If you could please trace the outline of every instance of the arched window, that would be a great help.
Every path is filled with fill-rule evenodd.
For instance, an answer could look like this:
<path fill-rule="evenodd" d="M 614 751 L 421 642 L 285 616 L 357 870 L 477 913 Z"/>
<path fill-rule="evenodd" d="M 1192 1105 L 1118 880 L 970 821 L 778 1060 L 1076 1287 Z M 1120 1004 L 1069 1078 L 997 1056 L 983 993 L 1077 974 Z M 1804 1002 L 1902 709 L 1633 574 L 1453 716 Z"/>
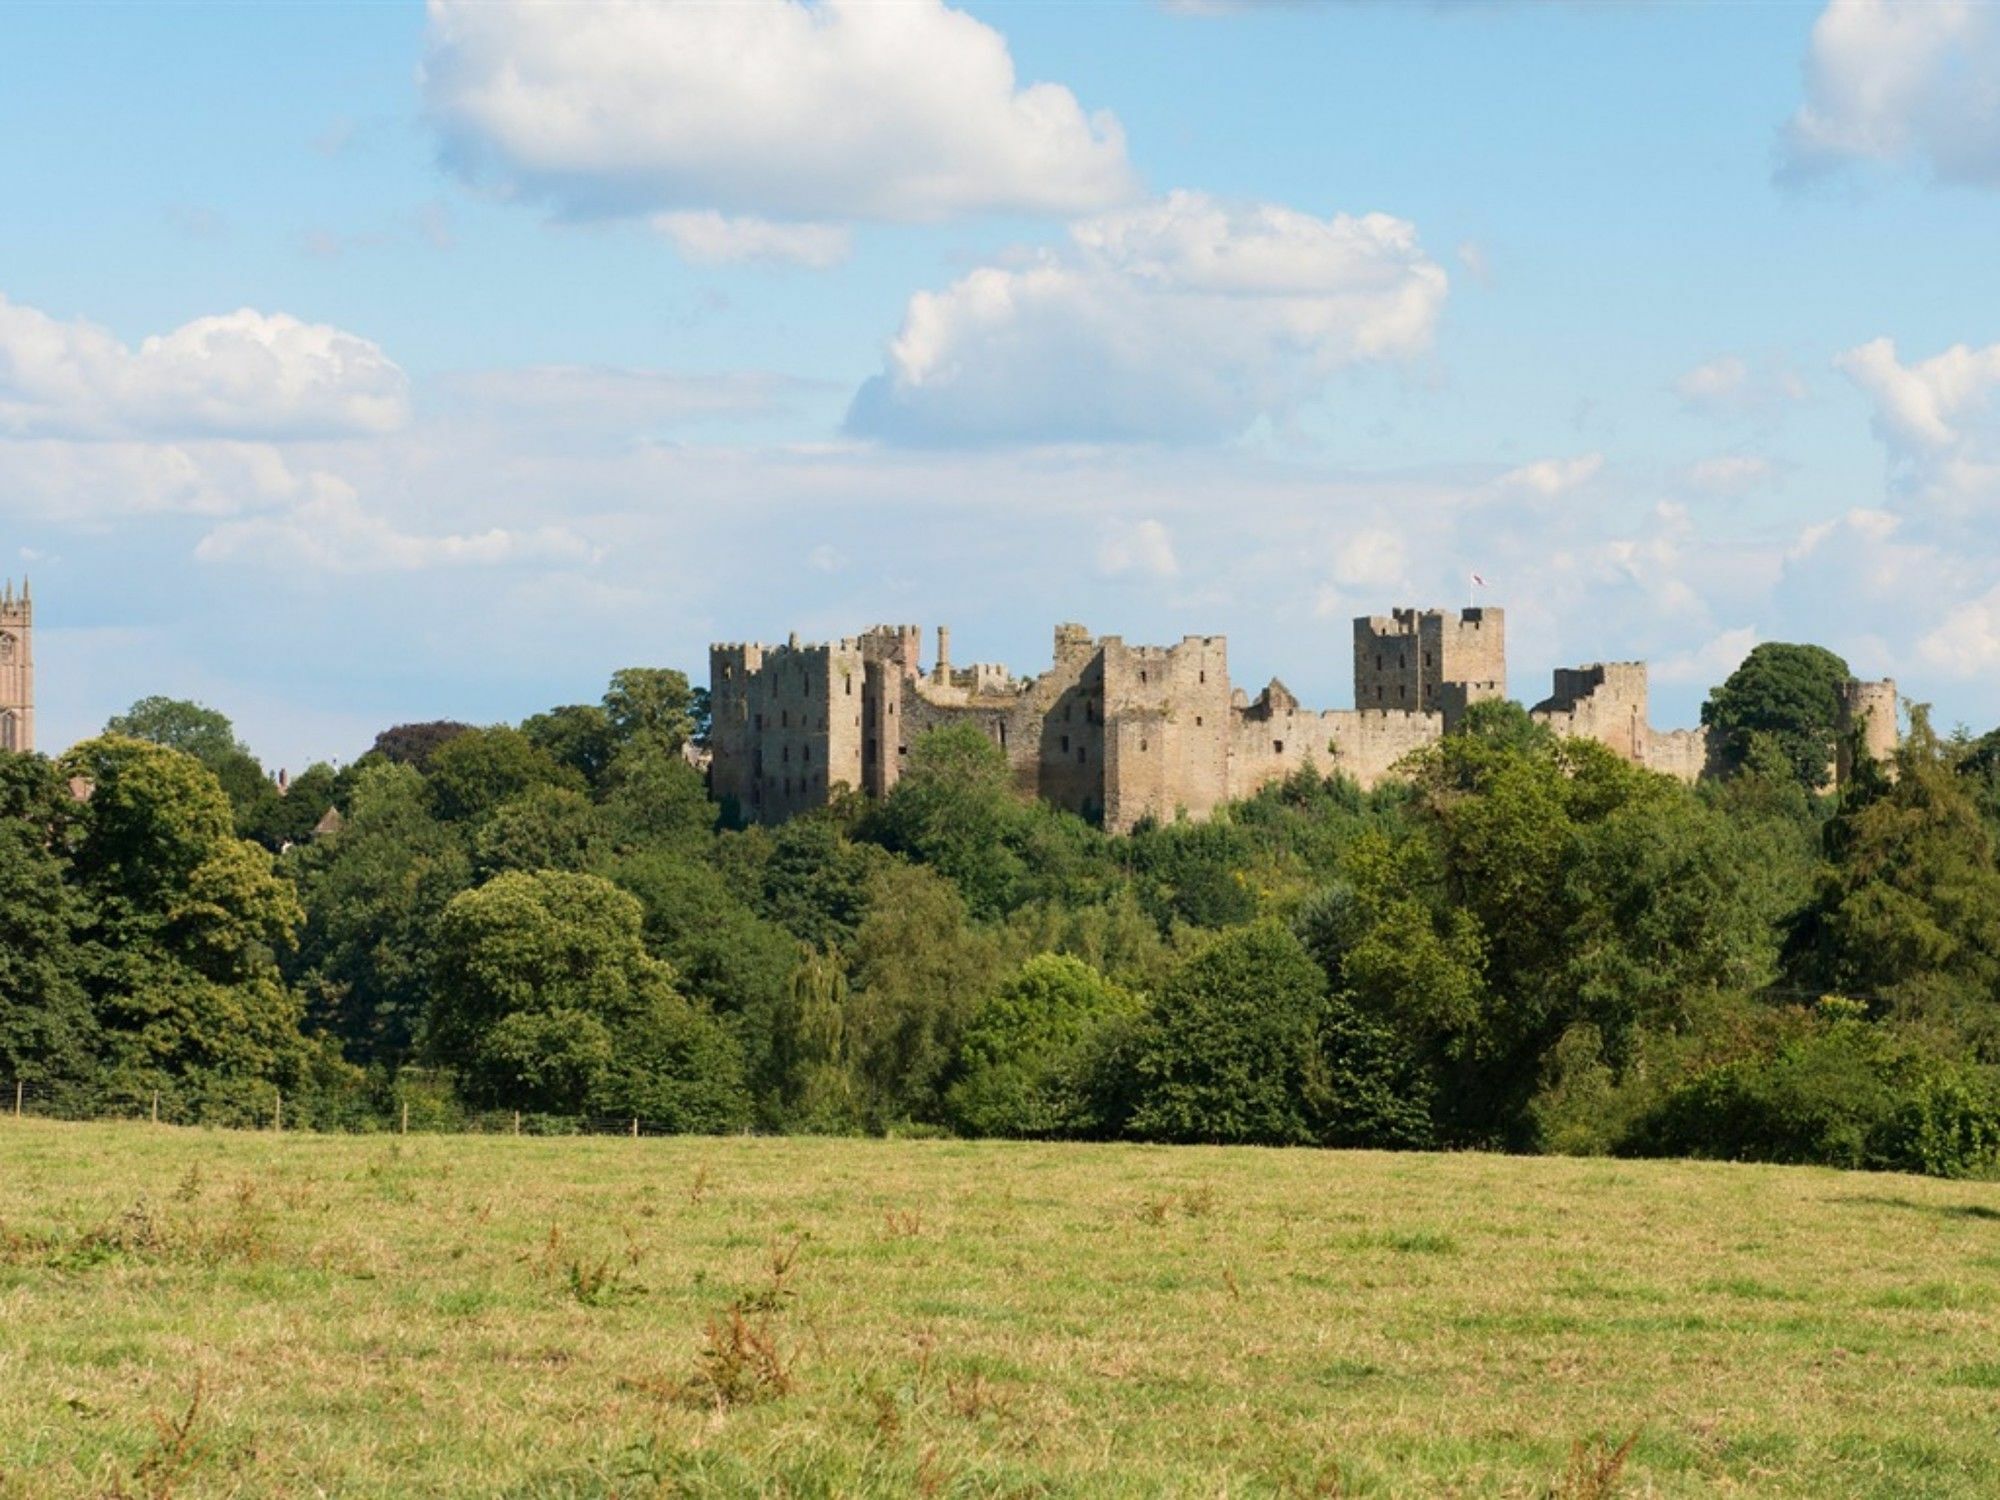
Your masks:
<path fill-rule="evenodd" d="M 10 633 L 0 631 L 0 664 L 9 664 L 15 660 L 17 649 L 17 638 Z"/>
<path fill-rule="evenodd" d="M 0 750 L 14 751 L 19 748 L 17 737 L 18 732 L 16 715 L 10 710 L 0 710 Z"/>

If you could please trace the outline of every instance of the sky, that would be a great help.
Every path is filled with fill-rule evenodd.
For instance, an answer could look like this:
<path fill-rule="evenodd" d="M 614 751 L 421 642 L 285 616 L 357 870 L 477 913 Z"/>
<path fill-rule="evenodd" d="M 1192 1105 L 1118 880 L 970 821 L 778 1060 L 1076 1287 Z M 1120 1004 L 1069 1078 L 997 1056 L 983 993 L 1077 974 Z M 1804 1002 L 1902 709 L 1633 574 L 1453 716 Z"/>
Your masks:
<path fill-rule="evenodd" d="M 1224 633 L 1239 686 L 1280 677 L 1311 706 L 1351 703 L 1351 617 L 1409 604 L 1506 607 L 1513 696 L 1534 703 L 1557 664 L 1648 659 L 1656 725 L 1693 724 L 1704 696 L 1761 640 L 1813 640 L 1976 731 L 2000 717 L 2000 7 L 1951 0 L 1733 4 L 1495 0 L 1032 4 L 886 0 L 43 6 L 12 4 L 0 70 L 0 576 L 33 576 L 41 748 L 59 750 L 147 693 L 219 707 L 271 767 L 353 759 L 390 723 L 439 717 L 493 723 L 596 697 L 621 666 L 678 666 L 704 681 L 709 642 L 850 636 L 875 623 L 950 624 L 956 658 L 1042 671 L 1058 621 L 1153 644 Z"/>

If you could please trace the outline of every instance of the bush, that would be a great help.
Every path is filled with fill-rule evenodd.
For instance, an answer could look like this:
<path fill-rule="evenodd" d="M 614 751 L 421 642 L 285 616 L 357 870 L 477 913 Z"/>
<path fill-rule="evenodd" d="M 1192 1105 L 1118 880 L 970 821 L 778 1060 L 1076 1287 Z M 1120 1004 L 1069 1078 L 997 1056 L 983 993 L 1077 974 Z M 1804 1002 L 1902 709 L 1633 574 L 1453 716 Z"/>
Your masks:
<path fill-rule="evenodd" d="M 1739 1059 L 1696 1075 L 1670 1090 L 1660 1104 L 1637 1122 L 1622 1148 L 1633 1154 L 1711 1157 L 1961 1176 L 1991 1168 L 2000 1157 L 2000 1096 L 1990 1070 L 1966 1067 L 1920 1052 L 1891 1026 L 1859 1019 L 1844 1002 L 1823 1003 L 1819 1024 L 1764 1056 Z"/>
<path fill-rule="evenodd" d="M 980 1007 L 969 1024 L 959 1054 L 960 1076 L 947 1092 L 947 1111 L 965 1134 L 1005 1137 L 1057 1137 L 1095 1134 L 1101 1125 L 1090 1105 L 1086 1062 L 1099 1029 L 1138 1010 L 1138 998 L 1078 959 L 1047 953 L 1030 958 L 1016 975 Z"/>

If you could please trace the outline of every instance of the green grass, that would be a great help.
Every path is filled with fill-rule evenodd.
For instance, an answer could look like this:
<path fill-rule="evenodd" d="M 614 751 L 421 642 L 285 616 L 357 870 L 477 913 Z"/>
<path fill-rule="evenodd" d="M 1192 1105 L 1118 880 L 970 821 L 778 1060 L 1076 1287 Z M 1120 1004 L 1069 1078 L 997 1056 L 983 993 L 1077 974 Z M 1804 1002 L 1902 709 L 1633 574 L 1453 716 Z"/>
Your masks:
<path fill-rule="evenodd" d="M 2000 1466 L 2000 1187 L 1800 1169 L 1358 1153 L 762 1139 L 314 1138 L 0 1120 L 0 1497 L 125 1496 L 1178 1495 L 1989 1495 Z"/>

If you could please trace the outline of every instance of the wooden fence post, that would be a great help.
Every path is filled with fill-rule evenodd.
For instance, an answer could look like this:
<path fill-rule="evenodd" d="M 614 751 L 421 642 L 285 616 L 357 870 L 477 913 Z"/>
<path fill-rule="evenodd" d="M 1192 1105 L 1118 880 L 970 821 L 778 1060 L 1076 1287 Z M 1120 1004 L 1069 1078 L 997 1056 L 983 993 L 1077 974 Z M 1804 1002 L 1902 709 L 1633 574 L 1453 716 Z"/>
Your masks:
<path fill-rule="evenodd" d="M 409 1105 L 406 1098 L 401 1104 L 400 1134 L 408 1135 Z"/>
<path fill-rule="evenodd" d="M 159 1097 L 158 1090 L 153 1090 L 151 1100 L 151 1123 L 157 1125 L 159 1118 Z"/>
<path fill-rule="evenodd" d="M 282 1132 L 283 1126 L 282 1101 L 282 1090 L 274 1088 L 274 1131 Z"/>
<path fill-rule="evenodd" d="M 17 1080 L 15 1093 L 14 1114 L 17 1120 L 21 1118 L 23 1107 L 24 1081 Z"/>
<path fill-rule="evenodd" d="M 520 1112 L 518 1109 L 513 1112 L 512 1125 L 512 1134 L 516 1136 L 520 1135 Z"/>
<path fill-rule="evenodd" d="M 635 1139 L 639 1136 L 639 1121 L 635 1116 L 631 1123 L 631 1137 Z"/>

